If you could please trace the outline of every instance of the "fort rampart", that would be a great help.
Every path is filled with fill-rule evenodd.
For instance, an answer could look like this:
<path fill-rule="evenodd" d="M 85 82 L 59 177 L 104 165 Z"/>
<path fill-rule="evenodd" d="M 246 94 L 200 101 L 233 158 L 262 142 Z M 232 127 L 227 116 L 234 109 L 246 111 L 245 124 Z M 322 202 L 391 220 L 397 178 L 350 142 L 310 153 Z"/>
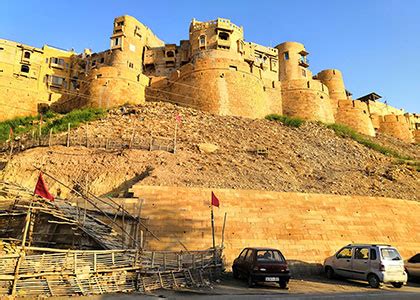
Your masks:
<path fill-rule="evenodd" d="M 420 247 L 420 233 L 417 229 L 420 224 L 420 203 L 415 201 L 375 197 L 274 192 L 264 191 L 174 187 L 163 187 L 135 185 L 132 189 L 135 196 L 144 199 L 142 213 L 149 218 L 148 227 L 159 237 L 160 241 L 149 237 L 147 246 L 151 249 L 172 250 L 182 250 L 184 246 L 190 249 L 211 247 L 212 243 L 210 221 L 210 196 L 212 190 L 220 200 L 220 208 L 214 208 L 216 231 L 216 242 L 220 245 L 224 213 L 227 212 L 224 246 L 227 263 L 231 263 L 243 247 L 251 246 L 266 246 L 280 248 L 288 259 L 318 264 L 341 247 L 349 243 L 386 243 L 398 247 L 403 257 L 407 258 L 416 253 Z M 135 199 L 128 199 L 125 204 L 127 209 L 134 206 Z"/>

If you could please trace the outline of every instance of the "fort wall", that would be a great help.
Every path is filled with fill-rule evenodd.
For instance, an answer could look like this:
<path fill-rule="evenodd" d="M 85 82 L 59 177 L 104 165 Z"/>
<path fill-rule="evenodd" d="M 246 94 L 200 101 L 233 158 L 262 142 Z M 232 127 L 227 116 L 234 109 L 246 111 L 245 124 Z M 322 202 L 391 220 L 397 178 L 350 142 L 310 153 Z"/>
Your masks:
<path fill-rule="evenodd" d="M 338 100 L 338 108 L 335 119 L 335 122 L 339 124 L 343 124 L 348 126 L 360 133 L 371 136 L 375 136 L 375 130 L 371 119 L 368 110 L 367 104 L 363 102 L 359 101 L 349 100 Z"/>
<path fill-rule="evenodd" d="M 320 264 L 326 257 L 331 255 L 341 247 L 349 243 L 382 243 L 391 244 L 399 249 L 403 257 L 407 258 L 416 253 L 420 247 L 420 233 L 417 229 L 420 224 L 420 202 L 377 197 L 326 195 L 322 194 L 287 193 L 263 191 L 173 187 L 143 186 L 138 184 L 133 187 L 134 196 L 144 199 L 142 214 L 148 217 L 148 228 L 159 237 L 160 241 L 148 237 L 146 246 L 150 249 L 171 250 L 184 250 L 178 240 L 189 249 L 209 248 L 212 244 L 210 220 L 210 196 L 212 190 L 220 200 L 220 208 L 214 208 L 216 243 L 220 245 L 224 213 L 227 217 L 225 233 L 224 252 L 228 265 L 237 256 L 242 248 L 249 246 L 275 247 L 281 249 L 287 259 Z M 138 199 L 131 199 L 125 205 L 126 209 L 134 208 L 134 202 Z M 405 220 L 400 222 L 395 220 Z"/>
<path fill-rule="evenodd" d="M 282 91 L 283 113 L 288 116 L 297 117 L 307 120 L 316 121 L 320 121 L 326 123 L 334 123 L 334 117 L 329 98 L 328 88 L 319 81 L 310 79 L 295 79 L 282 82 Z"/>
<path fill-rule="evenodd" d="M 282 114 L 281 91 L 281 85 L 276 81 L 265 80 L 261 77 L 259 72 L 252 73 L 248 64 L 235 59 L 211 57 L 210 55 L 202 55 L 202 57 L 197 58 L 193 64 L 184 65 L 178 72 L 174 72 L 169 78 L 169 82 L 163 80 L 164 83 L 152 84 L 151 91 L 147 93 L 153 98 L 162 99 L 198 109 L 221 115 L 232 115 L 256 118 L 262 118 L 271 113 L 275 113 Z M 167 92 L 156 91 L 164 88 Z"/>
<path fill-rule="evenodd" d="M 345 100 L 348 98 L 347 96 L 342 74 L 339 70 L 333 69 L 329 69 L 319 72 L 315 77 L 328 87 L 331 104 L 334 115 L 336 115 L 338 108 L 338 100 Z"/>
<path fill-rule="evenodd" d="M 408 116 L 402 115 L 387 115 L 379 117 L 379 132 L 392 136 L 401 140 L 408 143 L 412 143 L 414 141 L 412 133 L 410 129 L 410 125 Z"/>

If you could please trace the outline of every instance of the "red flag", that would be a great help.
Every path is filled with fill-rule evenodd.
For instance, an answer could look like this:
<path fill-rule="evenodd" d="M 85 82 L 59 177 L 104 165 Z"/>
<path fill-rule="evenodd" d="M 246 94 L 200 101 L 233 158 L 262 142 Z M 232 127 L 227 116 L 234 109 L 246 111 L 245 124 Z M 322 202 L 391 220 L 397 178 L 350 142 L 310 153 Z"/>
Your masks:
<path fill-rule="evenodd" d="M 175 118 L 178 123 L 181 123 L 182 122 L 181 117 L 178 113 Z"/>
<path fill-rule="evenodd" d="M 42 175 L 42 172 L 40 172 L 39 176 L 35 189 L 34 194 L 38 195 L 42 197 L 51 201 L 54 201 L 54 197 L 50 194 L 47 187 Z"/>
<path fill-rule="evenodd" d="M 211 204 L 214 206 L 219 207 L 220 203 L 219 204 L 219 199 L 217 198 L 213 192 L 211 194 L 212 199 L 211 197 Z"/>

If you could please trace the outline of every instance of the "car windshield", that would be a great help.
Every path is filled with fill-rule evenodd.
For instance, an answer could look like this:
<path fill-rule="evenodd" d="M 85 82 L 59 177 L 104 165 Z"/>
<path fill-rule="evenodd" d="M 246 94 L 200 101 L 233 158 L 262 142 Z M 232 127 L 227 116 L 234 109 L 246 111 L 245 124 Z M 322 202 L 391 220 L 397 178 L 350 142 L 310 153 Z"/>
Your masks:
<path fill-rule="evenodd" d="M 284 259 L 280 252 L 275 250 L 260 250 L 256 252 L 257 257 L 257 261 L 260 262 L 284 262 Z"/>
<path fill-rule="evenodd" d="M 382 258 L 385 260 L 401 260 L 401 258 L 397 250 L 393 248 L 382 248 L 381 251 Z"/>

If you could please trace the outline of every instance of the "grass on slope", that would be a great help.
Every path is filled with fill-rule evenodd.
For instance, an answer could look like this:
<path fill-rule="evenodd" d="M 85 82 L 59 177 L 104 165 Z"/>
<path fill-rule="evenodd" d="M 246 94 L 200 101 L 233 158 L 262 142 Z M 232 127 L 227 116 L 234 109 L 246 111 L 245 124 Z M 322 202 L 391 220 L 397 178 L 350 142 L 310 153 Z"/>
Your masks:
<path fill-rule="evenodd" d="M 413 168 L 418 171 L 420 171 L 420 161 L 415 160 L 411 157 L 405 156 L 393 150 L 376 143 L 363 136 L 347 126 L 340 124 L 327 124 L 326 126 L 331 129 L 339 136 L 346 138 L 350 138 L 363 145 L 369 148 L 379 152 L 385 155 L 393 157 L 397 159 L 396 162 L 398 164 L 404 164 L 409 166 Z"/>
<path fill-rule="evenodd" d="M 80 123 L 92 121 L 100 118 L 105 115 L 106 111 L 102 109 L 87 108 L 83 109 L 75 110 L 67 114 L 62 115 L 49 111 L 42 115 L 43 123 L 41 127 L 42 134 L 47 134 L 52 128 L 55 133 L 67 130 L 68 123 L 70 123 L 72 128 L 77 127 Z M 12 128 L 14 136 L 17 136 L 29 133 L 33 131 L 37 134 L 39 125 L 40 115 L 36 116 L 20 117 L 0 122 L 0 142 L 4 142 L 9 138 L 10 128 Z"/>
<path fill-rule="evenodd" d="M 265 117 L 267 120 L 274 121 L 279 121 L 285 125 L 291 127 L 300 127 L 305 121 L 299 118 L 285 116 L 283 115 L 274 114 L 270 114 Z"/>

